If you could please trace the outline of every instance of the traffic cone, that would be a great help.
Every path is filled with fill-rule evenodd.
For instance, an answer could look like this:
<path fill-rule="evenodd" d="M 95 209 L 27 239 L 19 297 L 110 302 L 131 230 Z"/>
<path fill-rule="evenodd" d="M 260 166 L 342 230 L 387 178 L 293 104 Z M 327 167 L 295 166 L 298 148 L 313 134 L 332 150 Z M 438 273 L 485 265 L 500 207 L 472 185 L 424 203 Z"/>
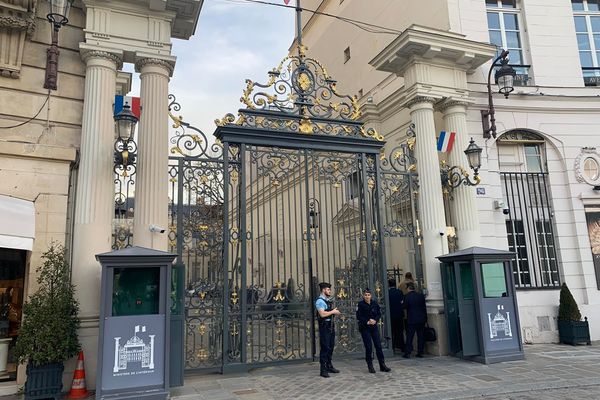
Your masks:
<path fill-rule="evenodd" d="M 89 393 L 86 388 L 85 375 L 84 362 L 84 358 L 83 351 L 80 350 L 76 368 L 74 372 L 71 389 L 66 399 L 80 399 L 88 397 Z"/>

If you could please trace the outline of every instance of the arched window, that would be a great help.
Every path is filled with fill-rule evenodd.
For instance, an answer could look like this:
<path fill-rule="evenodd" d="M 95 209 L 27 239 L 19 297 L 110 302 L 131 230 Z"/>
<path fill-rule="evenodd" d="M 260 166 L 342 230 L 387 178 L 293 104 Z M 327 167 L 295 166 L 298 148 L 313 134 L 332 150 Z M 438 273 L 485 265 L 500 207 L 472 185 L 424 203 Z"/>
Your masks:
<path fill-rule="evenodd" d="M 557 251 L 554 232 L 554 223 L 546 161 L 545 142 L 542 136 L 526 130 L 515 130 L 503 134 L 498 140 L 498 153 L 502 191 L 508 210 L 505 220 L 509 250 L 516 252 L 516 261 L 513 265 L 516 288 L 541 288 L 556 287 L 560 286 Z"/>

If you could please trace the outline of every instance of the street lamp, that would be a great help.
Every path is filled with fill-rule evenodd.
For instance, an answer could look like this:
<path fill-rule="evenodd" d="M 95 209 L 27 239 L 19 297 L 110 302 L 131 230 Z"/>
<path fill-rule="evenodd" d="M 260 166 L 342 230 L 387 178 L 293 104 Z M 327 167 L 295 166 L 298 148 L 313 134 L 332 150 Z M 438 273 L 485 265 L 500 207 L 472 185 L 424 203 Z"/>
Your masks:
<path fill-rule="evenodd" d="M 50 12 L 46 15 L 48 20 L 53 26 L 52 35 L 52 43 L 50 47 L 47 51 L 47 61 L 44 88 L 53 90 L 57 90 L 58 60 L 59 55 L 58 44 L 58 33 L 60 28 L 68 23 L 68 17 L 71 6 L 74 0 L 48 0 Z"/>
<path fill-rule="evenodd" d="M 469 163 L 469 167 L 473 170 L 474 174 L 472 179 L 470 178 L 469 173 L 460 166 L 455 166 L 449 167 L 443 162 L 440 171 L 442 183 L 442 186 L 450 191 L 462 185 L 471 186 L 477 186 L 481 180 L 478 174 L 478 171 L 481 166 L 481 157 L 482 149 L 474 141 L 472 137 L 469 144 L 469 145 L 464 152 L 467 157 Z"/>
<path fill-rule="evenodd" d="M 514 79 L 516 75 L 516 71 L 508 64 L 508 58 L 509 50 L 502 50 L 501 54 L 495 59 L 490 68 L 488 75 L 487 87 L 488 95 L 488 110 L 481 110 L 483 131 L 483 137 L 487 139 L 491 137 L 496 138 L 495 111 L 492 97 L 491 80 L 491 76 L 493 69 L 499 66 L 501 67 L 495 72 L 495 81 L 498 86 L 498 92 L 502 94 L 507 98 L 514 89 Z"/>
<path fill-rule="evenodd" d="M 115 169 L 119 168 L 123 168 L 122 176 L 126 177 L 127 175 L 128 166 L 135 164 L 137 145 L 133 139 L 136 125 L 139 119 L 131 112 L 130 107 L 126 101 L 121 112 L 114 116 L 115 126 L 117 137 L 114 147 L 115 153 L 114 157 Z"/>

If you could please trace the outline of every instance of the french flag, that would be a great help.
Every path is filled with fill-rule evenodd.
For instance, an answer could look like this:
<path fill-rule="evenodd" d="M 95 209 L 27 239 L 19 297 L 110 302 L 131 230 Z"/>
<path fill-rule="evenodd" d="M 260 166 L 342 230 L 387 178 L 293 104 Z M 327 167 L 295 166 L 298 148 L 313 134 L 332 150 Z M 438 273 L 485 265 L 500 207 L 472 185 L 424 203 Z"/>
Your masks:
<path fill-rule="evenodd" d="M 140 99 L 139 97 L 135 97 L 127 96 L 116 95 L 114 103 L 114 115 L 116 115 L 123 110 L 124 103 L 126 103 L 131 107 L 131 112 L 139 119 L 141 114 Z"/>
<path fill-rule="evenodd" d="M 437 150 L 441 152 L 450 152 L 452 149 L 455 139 L 456 132 L 451 132 L 441 131 L 437 143 Z"/>

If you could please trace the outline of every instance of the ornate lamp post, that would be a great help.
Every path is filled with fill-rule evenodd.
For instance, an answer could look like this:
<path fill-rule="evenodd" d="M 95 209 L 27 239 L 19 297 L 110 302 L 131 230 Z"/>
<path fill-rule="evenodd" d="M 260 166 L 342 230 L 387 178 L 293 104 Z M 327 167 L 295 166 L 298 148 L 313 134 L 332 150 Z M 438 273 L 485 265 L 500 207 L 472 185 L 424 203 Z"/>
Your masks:
<path fill-rule="evenodd" d="M 129 104 L 125 103 L 121 112 L 114 116 L 117 138 L 114 145 L 115 153 L 114 157 L 115 167 L 116 170 L 122 168 L 122 172 L 121 175 L 125 177 L 128 175 L 127 171 L 129 166 L 135 164 L 137 145 L 133 139 L 136 125 L 139 119 L 131 112 Z"/>
<path fill-rule="evenodd" d="M 466 155 L 469 163 L 469 167 L 473 170 L 474 174 L 472 179 L 470 178 L 469 173 L 460 166 L 454 166 L 450 167 L 443 163 L 440 172 L 443 187 L 452 190 L 462 185 L 471 186 L 475 186 L 479 184 L 481 179 L 478 174 L 478 171 L 481 166 L 481 155 L 482 149 L 474 141 L 472 137 L 469 144 L 469 145 L 464 152 Z"/>
<path fill-rule="evenodd" d="M 58 60 L 59 56 L 58 43 L 58 33 L 61 27 L 68 23 L 68 17 L 71 6 L 74 0 L 48 0 L 50 11 L 47 15 L 48 21 L 53 25 L 52 36 L 52 43 L 50 47 L 47 51 L 47 59 L 45 79 L 44 88 L 52 90 L 57 90 Z"/>
<path fill-rule="evenodd" d="M 507 63 L 509 62 L 508 58 L 509 50 L 503 50 L 499 56 L 495 59 L 490 68 L 488 75 L 487 87 L 488 95 L 488 110 L 481 110 L 483 131 L 483 137 L 487 139 L 491 137 L 496 138 L 495 111 L 492 97 L 491 80 L 491 76 L 493 69 L 499 66 L 501 67 L 495 72 L 495 81 L 498 86 L 498 92 L 502 94 L 507 98 L 514 89 L 513 82 L 517 72 Z"/>

